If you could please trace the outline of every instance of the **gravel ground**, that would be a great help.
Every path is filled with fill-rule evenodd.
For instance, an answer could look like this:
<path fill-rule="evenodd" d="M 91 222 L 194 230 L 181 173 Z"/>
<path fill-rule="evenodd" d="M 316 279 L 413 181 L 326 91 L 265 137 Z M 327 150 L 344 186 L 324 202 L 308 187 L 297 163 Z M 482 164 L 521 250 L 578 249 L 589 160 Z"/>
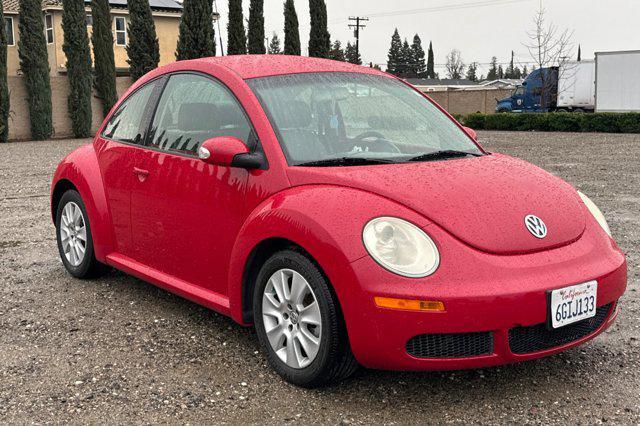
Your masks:
<path fill-rule="evenodd" d="M 619 319 L 610 330 L 587 345 L 550 358 L 511 366 L 471 371 L 417 374 L 365 371 L 339 386 L 313 391 L 295 388 L 281 381 L 266 365 L 252 330 L 236 326 L 231 320 L 117 271 L 93 282 L 71 279 L 59 261 L 49 211 L 48 189 L 55 166 L 64 155 L 87 140 L 73 140 L 0 145 L 0 422 L 5 423 L 225 423 L 382 423 L 387 424 L 450 423 L 640 423 L 640 305 L 638 296 L 640 225 L 640 135 L 479 132 L 480 140 L 490 149 L 524 158 L 566 179 L 592 197 L 608 217 L 615 236 L 629 259 L 629 288 L 623 299 Z"/>

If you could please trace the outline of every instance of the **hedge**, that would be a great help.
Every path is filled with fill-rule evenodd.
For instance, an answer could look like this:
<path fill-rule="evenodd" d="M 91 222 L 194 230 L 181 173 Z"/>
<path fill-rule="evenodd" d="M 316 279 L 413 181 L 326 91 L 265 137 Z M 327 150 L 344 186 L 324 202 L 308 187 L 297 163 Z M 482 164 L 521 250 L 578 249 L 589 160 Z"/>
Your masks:
<path fill-rule="evenodd" d="M 640 113 L 506 113 L 498 114 L 472 114 L 456 117 L 462 124 L 476 130 L 500 130 L 525 131 L 587 132 L 624 133 L 640 133 Z"/>

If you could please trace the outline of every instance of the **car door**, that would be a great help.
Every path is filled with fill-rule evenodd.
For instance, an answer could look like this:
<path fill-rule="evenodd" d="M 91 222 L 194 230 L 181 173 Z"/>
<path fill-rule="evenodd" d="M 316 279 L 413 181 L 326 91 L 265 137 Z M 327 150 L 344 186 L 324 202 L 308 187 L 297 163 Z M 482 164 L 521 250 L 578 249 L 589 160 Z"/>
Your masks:
<path fill-rule="evenodd" d="M 130 200 L 132 187 L 137 179 L 133 172 L 135 157 L 145 139 L 145 131 L 148 127 L 148 122 L 151 116 L 149 107 L 154 101 L 154 96 L 157 96 L 159 81 L 155 80 L 141 87 L 130 95 L 120 105 L 110 117 L 102 132 L 95 140 L 95 147 L 112 223 L 118 253 L 128 256 L 133 255 L 133 248 L 131 243 Z"/>
<path fill-rule="evenodd" d="M 189 73 L 178 73 L 170 76 L 160 97 L 147 140 L 147 149 L 136 157 L 136 166 L 146 177 L 137 181 L 132 190 L 132 210 L 131 215 L 133 240 L 138 261 L 156 270 L 192 284 L 212 290 L 222 295 L 226 294 L 227 275 L 230 253 L 244 218 L 244 194 L 249 171 L 243 169 L 211 165 L 203 162 L 196 155 L 199 146 L 207 139 L 219 136 L 235 136 L 252 147 L 255 141 L 254 132 L 241 106 L 229 90 L 218 81 L 205 75 Z"/>

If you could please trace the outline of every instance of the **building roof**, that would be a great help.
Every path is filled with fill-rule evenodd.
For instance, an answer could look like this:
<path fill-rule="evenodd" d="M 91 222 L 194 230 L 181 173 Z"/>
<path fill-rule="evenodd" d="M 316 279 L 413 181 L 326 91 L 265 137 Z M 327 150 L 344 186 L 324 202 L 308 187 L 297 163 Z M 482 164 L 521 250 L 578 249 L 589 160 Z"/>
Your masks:
<path fill-rule="evenodd" d="M 406 81 L 415 86 L 471 86 L 478 84 L 474 82 L 466 79 L 437 79 L 415 78 L 407 78 Z"/>
<path fill-rule="evenodd" d="M 177 12 L 181 12 L 183 8 L 182 4 L 179 3 L 174 0 L 149 0 L 150 5 L 153 10 Z M 4 13 L 17 14 L 19 10 L 19 0 L 2 0 L 2 5 Z M 42 8 L 46 9 L 50 7 L 62 7 L 62 0 L 42 0 Z M 112 8 L 125 9 L 127 8 L 127 0 L 109 0 L 109 3 Z M 85 0 L 86 7 L 90 4 L 90 0 Z"/>

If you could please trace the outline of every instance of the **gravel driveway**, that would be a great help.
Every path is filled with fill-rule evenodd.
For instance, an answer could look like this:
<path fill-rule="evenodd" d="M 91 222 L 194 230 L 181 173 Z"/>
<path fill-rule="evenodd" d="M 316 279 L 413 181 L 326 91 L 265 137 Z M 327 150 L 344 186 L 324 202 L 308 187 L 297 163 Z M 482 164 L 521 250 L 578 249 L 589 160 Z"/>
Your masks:
<path fill-rule="evenodd" d="M 114 272 L 94 282 L 71 279 L 58 259 L 48 197 L 51 176 L 60 158 L 87 140 L 15 143 L 0 145 L 0 422 L 22 423 L 213 423 L 382 423 L 386 424 L 451 423 L 640 423 L 640 306 L 638 293 L 640 228 L 640 135 L 480 132 L 480 139 L 487 148 L 526 159 L 570 181 L 600 205 L 629 261 L 629 288 L 622 300 L 620 318 L 608 332 L 586 345 L 550 358 L 511 366 L 471 371 L 415 374 L 367 371 L 336 387 L 310 391 L 296 388 L 281 381 L 266 365 L 252 330 L 236 326 L 231 320 L 122 273 Z"/>

